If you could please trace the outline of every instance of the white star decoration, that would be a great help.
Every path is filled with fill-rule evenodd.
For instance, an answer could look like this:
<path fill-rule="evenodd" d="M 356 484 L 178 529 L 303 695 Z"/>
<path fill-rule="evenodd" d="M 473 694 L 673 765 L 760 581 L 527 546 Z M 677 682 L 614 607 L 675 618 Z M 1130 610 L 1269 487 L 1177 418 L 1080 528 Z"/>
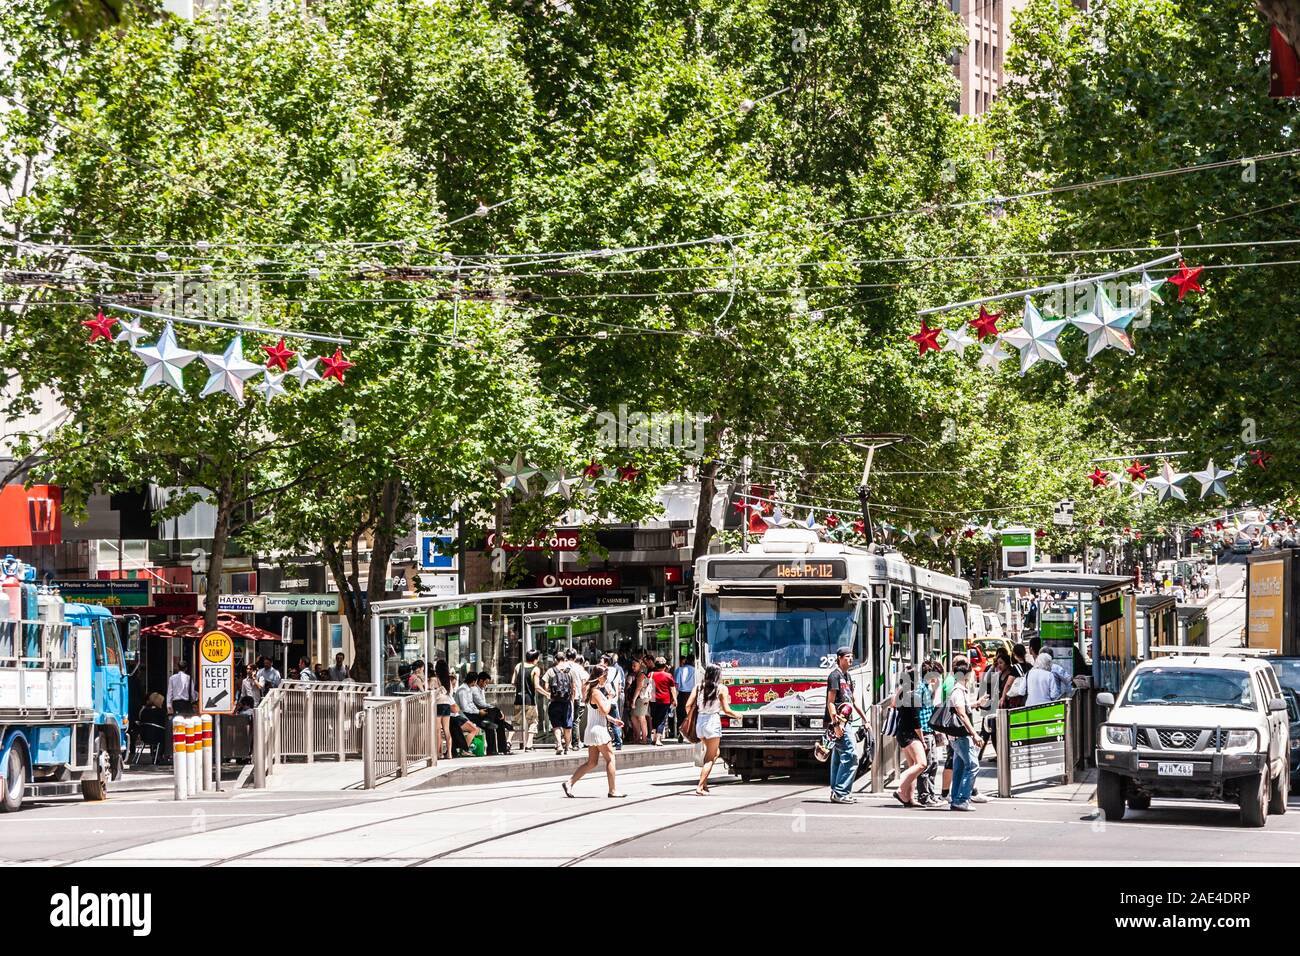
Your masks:
<path fill-rule="evenodd" d="M 996 371 L 1001 362 L 1011 357 L 1001 346 L 998 340 L 981 343 L 979 347 L 982 354 L 977 363 L 981 368 Z"/>
<path fill-rule="evenodd" d="M 1111 302 L 1100 284 L 1097 288 L 1094 308 L 1090 311 L 1074 316 L 1070 321 L 1088 335 L 1088 350 L 1087 359 L 1090 363 L 1096 355 L 1105 348 L 1118 348 L 1131 354 L 1135 351 L 1127 330 L 1138 309 L 1117 309 Z"/>
<path fill-rule="evenodd" d="M 298 382 L 299 386 L 306 386 L 309 381 L 320 381 L 321 377 L 316 368 L 319 358 L 306 359 L 300 352 L 297 358 L 297 364 L 285 374 Z"/>
<path fill-rule="evenodd" d="M 572 497 L 574 486 L 580 482 L 582 478 L 568 475 L 566 469 L 560 468 L 552 472 L 543 472 L 543 476 L 546 482 L 545 495 L 550 496 L 558 493 L 567 500 Z"/>
<path fill-rule="evenodd" d="M 132 352 L 146 363 L 146 369 L 139 387 L 141 391 L 158 384 L 166 384 L 183 393 L 184 389 L 182 369 L 194 359 L 198 357 L 199 353 L 179 348 L 172 323 L 168 321 L 156 345 L 139 348 L 132 348 Z"/>
<path fill-rule="evenodd" d="M 144 339 L 148 337 L 150 333 L 144 329 L 139 321 L 129 317 L 121 320 L 121 329 L 113 341 L 118 342 L 127 341 L 133 349 Z"/>
<path fill-rule="evenodd" d="M 1179 485 L 1189 476 L 1185 473 L 1177 473 L 1168 462 L 1165 461 L 1158 476 L 1147 479 L 1146 484 L 1155 491 L 1159 502 L 1164 503 L 1173 497 L 1186 502 L 1186 495 L 1184 491 Z"/>
<path fill-rule="evenodd" d="M 285 374 L 277 374 L 266 369 L 263 381 L 254 387 L 262 394 L 265 401 L 269 404 L 274 397 L 288 394 L 283 383 Z"/>
<path fill-rule="evenodd" d="M 1068 323 L 1064 320 L 1045 320 L 1030 298 L 1026 297 L 1022 326 L 1002 333 L 1001 339 L 1019 350 L 1022 376 L 1039 360 L 1046 360 L 1064 366 L 1065 362 L 1056 343 L 1057 338 Z"/>
<path fill-rule="evenodd" d="M 1207 495 L 1212 493 L 1224 498 L 1228 498 L 1225 480 L 1236 473 L 1232 471 L 1219 469 L 1211 458 L 1204 471 L 1190 473 L 1192 477 L 1200 483 L 1201 487 L 1200 498 L 1204 499 Z"/>
<path fill-rule="evenodd" d="M 1152 279 L 1144 270 L 1139 282 L 1130 285 L 1130 291 L 1134 296 L 1135 304 L 1141 307 L 1152 301 L 1163 305 L 1163 300 L 1155 290 L 1168 281 L 1164 278 Z"/>
<path fill-rule="evenodd" d="M 517 490 L 524 494 L 528 494 L 528 480 L 538 473 L 537 469 L 525 463 L 522 453 L 517 453 L 512 463 L 497 464 L 497 470 L 502 474 L 504 487 L 507 492 Z"/>
<path fill-rule="evenodd" d="M 200 395 L 207 396 L 220 391 L 229 394 L 241 405 L 244 400 L 244 388 L 246 380 L 262 373 L 264 366 L 244 360 L 242 352 L 242 336 L 236 335 L 221 355 L 202 353 L 201 358 L 210 373 L 209 378 Z"/>
<path fill-rule="evenodd" d="M 959 356 L 963 356 L 967 348 L 975 342 L 974 338 L 966 333 L 962 327 L 945 330 L 945 344 L 941 347 L 941 352 L 953 352 Z"/>
<path fill-rule="evenodd" d="M 779 506 L 775 506 L 772 514 L 762 516 L 762 520 L 767 524 L 769 528 L 776 527 L 783 527 L 787 526 L 792 522 L 783 513 Z"/>

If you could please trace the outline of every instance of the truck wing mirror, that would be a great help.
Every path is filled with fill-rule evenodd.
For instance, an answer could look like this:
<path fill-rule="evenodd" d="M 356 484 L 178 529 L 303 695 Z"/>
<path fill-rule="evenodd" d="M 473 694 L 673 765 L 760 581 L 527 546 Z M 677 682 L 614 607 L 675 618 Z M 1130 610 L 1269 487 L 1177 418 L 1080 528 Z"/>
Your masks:
<path fill-rule="evenodd" d="M 1109 692 L 1103 692 L 1096 695 L 1096 704 L 1105 707 L 1113 707 L 1115 703 L 1115 699 L 1113 694 Z"/>
<path fill-rule="evenodd" d="M 137 615 L 128 615 L 125 619 L 127 630 L 127 640 L 124 652 L 127 661 L 134 664 L 139 658 L 141 627 L 141 618 Z"/>
<path fill-rule="evenodd" d="M 1269 711 L 1272 712 L 1287 711 L 1288 707 L 1286 701 L 1283 697 L 1274 697 L 1269 704 Z"/>

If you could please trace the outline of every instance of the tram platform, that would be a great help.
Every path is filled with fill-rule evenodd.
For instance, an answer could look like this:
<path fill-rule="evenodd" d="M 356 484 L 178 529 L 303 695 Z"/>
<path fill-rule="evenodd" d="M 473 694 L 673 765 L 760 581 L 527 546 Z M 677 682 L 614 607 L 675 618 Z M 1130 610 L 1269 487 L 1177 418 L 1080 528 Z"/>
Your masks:
<path fill-rule="evenodd" d="M 557 756 L 553 748 L 539 748 L 533 751 L 499 756 L 442 760 L 434 767 L 420 773 L 422 780 L 407 789 L 430 789 L 442 787 L 484 785 L 568 775 L 588 758 L 585 750 Z M 693 761 L 693 745 L 666 741 L 662 746 L 628 744 L 616 754 L 616 765 L 620 770 L 686 764 Z"/>

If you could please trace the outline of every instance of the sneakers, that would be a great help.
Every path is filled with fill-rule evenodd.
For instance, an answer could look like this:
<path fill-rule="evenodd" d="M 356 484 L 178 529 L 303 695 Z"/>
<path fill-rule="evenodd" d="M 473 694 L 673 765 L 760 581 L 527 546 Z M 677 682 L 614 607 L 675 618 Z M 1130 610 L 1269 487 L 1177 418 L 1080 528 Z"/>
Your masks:
<path fill-rule="evenodd" d="M 989 798 L 983 794 L 973 793 L 970 798 L 970 803 L 981 804 L 985 804 L 989 802 Z"/>
<path fill-rule="evenodd" d="M 842 795 L 836 792 L 832 791 L 830 799 L 831 803 L 846 804 L 855 804 L 857 801 L 855 797 L 851 794 Z"/>
<path fill-rule="evenodd" d="M 949 809 L 953 811 L 971 812 L 973 809 L 968 802 L 964 804 L 951 804 Z"/>
<path fill-rule="evenodd" d="M 935 798 L 921 805 L 924 810 L 946 810 L 949 808 L 949 804 L 945 801 Z"/>

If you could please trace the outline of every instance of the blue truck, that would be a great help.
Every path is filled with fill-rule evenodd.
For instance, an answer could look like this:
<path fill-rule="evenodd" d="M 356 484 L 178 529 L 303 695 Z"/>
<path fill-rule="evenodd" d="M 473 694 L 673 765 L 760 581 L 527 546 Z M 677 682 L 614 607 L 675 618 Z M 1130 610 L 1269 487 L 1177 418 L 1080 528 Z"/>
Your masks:
<path fill-rule="evenodd" d="M 86 800 L 105 800 L 111 781 L 120 777 L 127 749 L 128 719 L 128 671 L 116 622 L 105 607 L 65 602 L 56 590 L 36 585 L 36 570 L 8 555 L 0 561 L 0 812 L 20 810 L 25 798 L 81 793 Z"/>

